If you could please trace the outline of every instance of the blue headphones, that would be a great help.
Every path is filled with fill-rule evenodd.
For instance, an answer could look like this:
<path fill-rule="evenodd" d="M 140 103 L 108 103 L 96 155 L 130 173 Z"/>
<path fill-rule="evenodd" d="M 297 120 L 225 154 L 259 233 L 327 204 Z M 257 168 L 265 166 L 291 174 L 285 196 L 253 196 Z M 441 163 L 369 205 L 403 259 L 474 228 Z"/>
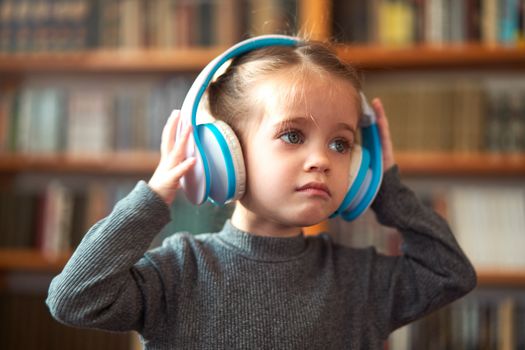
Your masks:
<path fill-rule="evenodd" d="M 199 205 L 208 200 L 217 204 L 223 204 L 240 198 L 245 190 L 246 173 L 241 146 L 234 132 L 225 122 L 218 120 L 198 110 L 199 104 L 214 75 L 221 66 L 232 58 L 253 50 L 270 46 L 295 46 L 302 41 L 298 38 L 282 35 L 265 35 L 252 38 L 238 43 L 210 62 L 199 74 L 186 95 L 181 110 L 181 119 L 177 132 L 178 138 L 185 126 L 191 123 L 194 132 L 187 145 L 186 157 L 196 157 L 196 164 L 180 181 L 187 197 L 192 203 Z M 352 153 L 349 188 L 340 206 L 332 216 L 340 215 L 347 221 L 353 220 L 363 213 L 371 204 L 379 189 L 382 179 L 383 170 L 381 146 L 375 113 L 367 102 L 365 97 L 361 92 L 361 100 L 363 113 L 360 126 L 362 139 L 361 147 L 357 146 Z"/>

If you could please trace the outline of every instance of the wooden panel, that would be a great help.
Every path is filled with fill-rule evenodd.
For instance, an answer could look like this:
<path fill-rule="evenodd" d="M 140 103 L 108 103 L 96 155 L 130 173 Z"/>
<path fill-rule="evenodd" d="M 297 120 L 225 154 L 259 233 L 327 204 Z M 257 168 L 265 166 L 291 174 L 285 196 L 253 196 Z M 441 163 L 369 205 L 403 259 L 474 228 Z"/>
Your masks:
<path fill-rule="evenodd" d="M 307 38 L 317 40 L 324 40 L 331 37 L 331 33 L 330 24 L 332 19 L 331 16 L 331 2 L 327 0 L 302 0 L 299 2 L 300 34 L 305 36 Z"/>
<path fill-rule="evenodd" d="M 485 153 L 473 154 L 454 154 L 443 152 L 423 152 L 419 153 L 415 152 L 408 152 L 404 153 L 399 153 L 395 155 L 397 161 L 403 174 L 412 175 L 471 176 L 525 176 L 525 154 L 489 154 Z"/>
<path fill-rule="evenodd" d="M 45 156 L 35 155 L 0 154 L 0 172 L 22 172 L 26 171 L 43 172 L 76 172 L 102 174 L 144 174 L 153 173 L 161 155 L 154 152 L 135 152 L 133 153 L 116 153 L 101 155 L 87 155 L 77 156 L 69 154 L 49 155 Z M 427 175 L 446 176 L 525 176 L 525 154 L 510 154 L 506 155 L 481 153 L 475 154 L 454 154 L 443 152 L 398 152 L 395 156 L 403 174 L 419 176 Z"/>
<path fill-rule="evenodd" d="M 478 273 L 478 285 L 484 287 L 525 287 L 525 271 L 516 270 L 512 271 L 498 270 L 479 270 Z"/>
<path fill-rule="evenodd" d="M 76 73 L 89 72 L 164 72 L 197 71 L 201 69 L 216 56 L 222 52 L 225 48 L 195 48 L 191 49 L 165 50 L 140 50 L 104 51 L 100 50 L 74 53 L 32 53 L 0 54 L 0 71 L 8 73 L 21 72 L 56 71 L 61 72 L 71 71 Z"/>
<path fill-rule="evenodd" d="M 100 155 L 95 154 L 77 155 L 68 154 L 48 155 L 28 155 L 8 154 L 0 155 L 0 171 L 7 172 L 22 172 L 26 171 L 43 172 L 66 172 L 73 173 L 77 172 L 100 174 L 132 174 L 151 173 L 155 170 L 160 158 L 160 154 L 153 152 L 134 152 L 132 153 L 116 153 Z"/>
<path fill-rule="evenodd" d="M 54 256 L 47 256 L 36 250 L 1 249 L 0 252 L 0 270 L 7 271 L 27 270 L 36 271 L 60 271 L 70 257 L 70 253 L 65 253 Z M 489 287 L 493 286 L 498 287 L 525 287 L 525 270 L 478 270 L 478 285 L 484 287 Z M 0 276 L 0 286 L 3 279 Z"/>
<path fill-rule="evenodd" d="M 405 68 L 410 69 L 426 68 L 431 69 L 448 68 L 461 68 L 465 69 L 481 67 L 494 69 L 525 68 L 525 48 L 518 48 L 494 46 L 486 46 L 479 44 L 459 44 L 457 45 L 435 46 L 423 45 L 419 46 L 395 47 L 367 46 L 339 46 L 337 50 L 340 56 L 349 62 L 361 68 L 371 70 L 380 69 L 384 70 Z"/>
<path fill-rule="evenodd" d="M 20 270 L 43 271 L 60 271 L 68 260 L 70 255 L 69 253 L 64 253 L 56 255 L 46 255 L 37 250 L 23 249 L 2 249 L 0 252 L 0 270 L 9 271 Z"/>
<path fill-rule="evenodd" d="M 9 73 L 24 73 L 44 71 L 99 72 L 165 72 L 198 71 L 226 48 L 199 48 L 172 50 L 101 51 L 72 53 L 0 54 L 0 72 Z M 337 50 L 341 57 L 361 68 L 370 70 L 407 69 L 427 68 L 432 69 L 447 68 L 488 68 L 492 69 L 525 68 L 525 48 L 486 46 L 478 44 L 461 44 L 463 45 L 390 47 L 338 45 Z M 306 12 L 301 23 L 302 30 L 309 38 L 322 40 L 330 36 L 328 23 L 329 7 L 311 0 L 306 0 L 299 11 Z"/>

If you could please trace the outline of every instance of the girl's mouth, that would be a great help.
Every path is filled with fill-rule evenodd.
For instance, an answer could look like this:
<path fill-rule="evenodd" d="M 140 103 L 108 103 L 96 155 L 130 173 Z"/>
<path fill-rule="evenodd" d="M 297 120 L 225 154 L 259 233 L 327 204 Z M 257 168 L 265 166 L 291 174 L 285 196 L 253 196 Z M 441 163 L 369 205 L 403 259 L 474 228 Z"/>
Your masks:
<path fill-rule="evenodd" d="M 317 196 L 326 198 L 330 198 L 331 196 L 330 190 L 328 188 L 325 184 L 318 182 L 310 182 L 298 188 L 297 189 L 298 192 L 305 193 L 305 194 L 313 196 Z"/>

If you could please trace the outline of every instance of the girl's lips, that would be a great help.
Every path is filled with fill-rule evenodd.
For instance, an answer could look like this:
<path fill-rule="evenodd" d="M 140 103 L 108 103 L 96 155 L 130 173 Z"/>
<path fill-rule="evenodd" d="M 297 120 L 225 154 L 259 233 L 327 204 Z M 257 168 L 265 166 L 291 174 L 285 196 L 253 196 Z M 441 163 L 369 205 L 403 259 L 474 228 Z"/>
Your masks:
<path fill-rule="evenodd" d="M 328 198 L 332 196 L 328 188 L 325 184 L 317 182 L 311 182 L 302 186 L 297 189 L 298 192 L 302 192 L 316 196 L 328 197 Z"/>

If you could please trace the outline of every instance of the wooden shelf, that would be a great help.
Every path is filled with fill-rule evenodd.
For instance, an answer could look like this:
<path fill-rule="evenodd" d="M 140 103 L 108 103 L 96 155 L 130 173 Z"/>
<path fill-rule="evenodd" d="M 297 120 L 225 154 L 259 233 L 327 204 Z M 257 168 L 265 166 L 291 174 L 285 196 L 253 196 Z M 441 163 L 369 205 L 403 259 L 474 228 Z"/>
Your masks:
<path fill-rule="evenodd" d="M 124 73 L 143 72 L 169 72 L 196 71 L 201 69 L 215 57 L 227 48 L 223 47 L 200 48 L 196 47 L 170 50 L 151 49 L 110 51 L 100 50 L 82 52 L 46 53 L 18 53 L 10 54 L 0 53 L 0 72 L 7 73 L 62 72 L 89 73 L 94 72 L 120 72 Z M 348 61 L 366 70 L 412 69 L 425 68 L 439 69 L 462 68 L 525 68 L 525 47 L 513 47 L 489 46 L 478 44 L 459 44 L 455 45 L 433 46 L 424 45 L 416 46 L 397 47 L 338 45 L 337 52 Z"/>
<path fill-rule="evenodd" d="M 501 176 L 525 176 L 525 154 L 509 154 L 473 153 L 457 154 L 442 152 L 397 152 L 395 156 L 402 173 L 413 176 Z"/>
<path fill-rule="evenodd" d="M 339 46 L 337 50 L 340 56 L 349 62 L 365 70 L 414 69 L 425 68 L 433 70 L 443 68 L 447 69 L 456 68 L 468 69 L 475 68 L 507 69 L 512 68 L 525 68 L 525 47 L 514 47 L 488 46 L 480 44 L 458 44 L 456 45 L 432 46 L 427 45 L 400 47 L 362 46 L 351 46 L 345 45 Z"/>
<path fill-rule="evenodd" d="M 28 53 L 0 54 L 0 72 L 10 73 L 59 72 L 90 73 L 95 72 L 120 72 L 124 73 L 143 72 L 166 72 L 197 71 L 201 69 L 226 48 L 184 48 L 175 50 L 131 50 L 109 51 L 99 50 L 82 52 L 46 53 Z"/>
<path fill-rule="evenodd" d="M 52 272 L 61 271 L 71 254 L 69 253 L 62 253 L 54 255 L 47 255 L 37 250 L 25 249 L 4 249 L 0 249 L 0 271 L 47 271 Z"/>
<path fill-rule="evenodd" d="M 23 172 L 27 171 L 40 172 L 80 173 L 109 174 L 135 174 L 152 173 L 157 165 L 160 158 L 160 154 L 155 152 L 135 152 L 131 153 L 118 153 L 99 155 L 94 154 L 78 155 L 69 154 L 47 155 L 30 155 L 6 154 L 0 155 L 0 172 Z"/>
<path fill-rule="evenodd" d="M 482 270 L 478 272 L 478 285 L 484 287 L 525 287 L 525 270 L 516 270 L 512 271 L 506 270 Z"/>
<path fill-rule="evenodd" d="M 101 155 L 73 155 L 69 154 L 49 155 L 34 155 L 0 154 L 0 172 L 9 173 L 24 172 L 28 171 L 35 172 L 86 173 L 103 174 L 150 174 L 154 171 L 160 156 L 155 152 L 141 152 L 139 153 L 117 153 Z M 395 156 L 403 174 L 413 176 L 525 176 L 525 154 L 508 155 L 488 154 L 484 153 L 476 154 L 453 154 L 441 152 L 398 152 Z"/>
<path fill-rule="evenodd" d="M 61 270 L 70 257 L 70 253 L 64 253 L 52 256 L 48 256 L 37 250 L 25 249 L 0 249 L 0 271 L 43 271 L 56 272 Z M 478 285 L 484 287 L 525 287 L 525 270 L 482 270 L 478 272 Z"/>

